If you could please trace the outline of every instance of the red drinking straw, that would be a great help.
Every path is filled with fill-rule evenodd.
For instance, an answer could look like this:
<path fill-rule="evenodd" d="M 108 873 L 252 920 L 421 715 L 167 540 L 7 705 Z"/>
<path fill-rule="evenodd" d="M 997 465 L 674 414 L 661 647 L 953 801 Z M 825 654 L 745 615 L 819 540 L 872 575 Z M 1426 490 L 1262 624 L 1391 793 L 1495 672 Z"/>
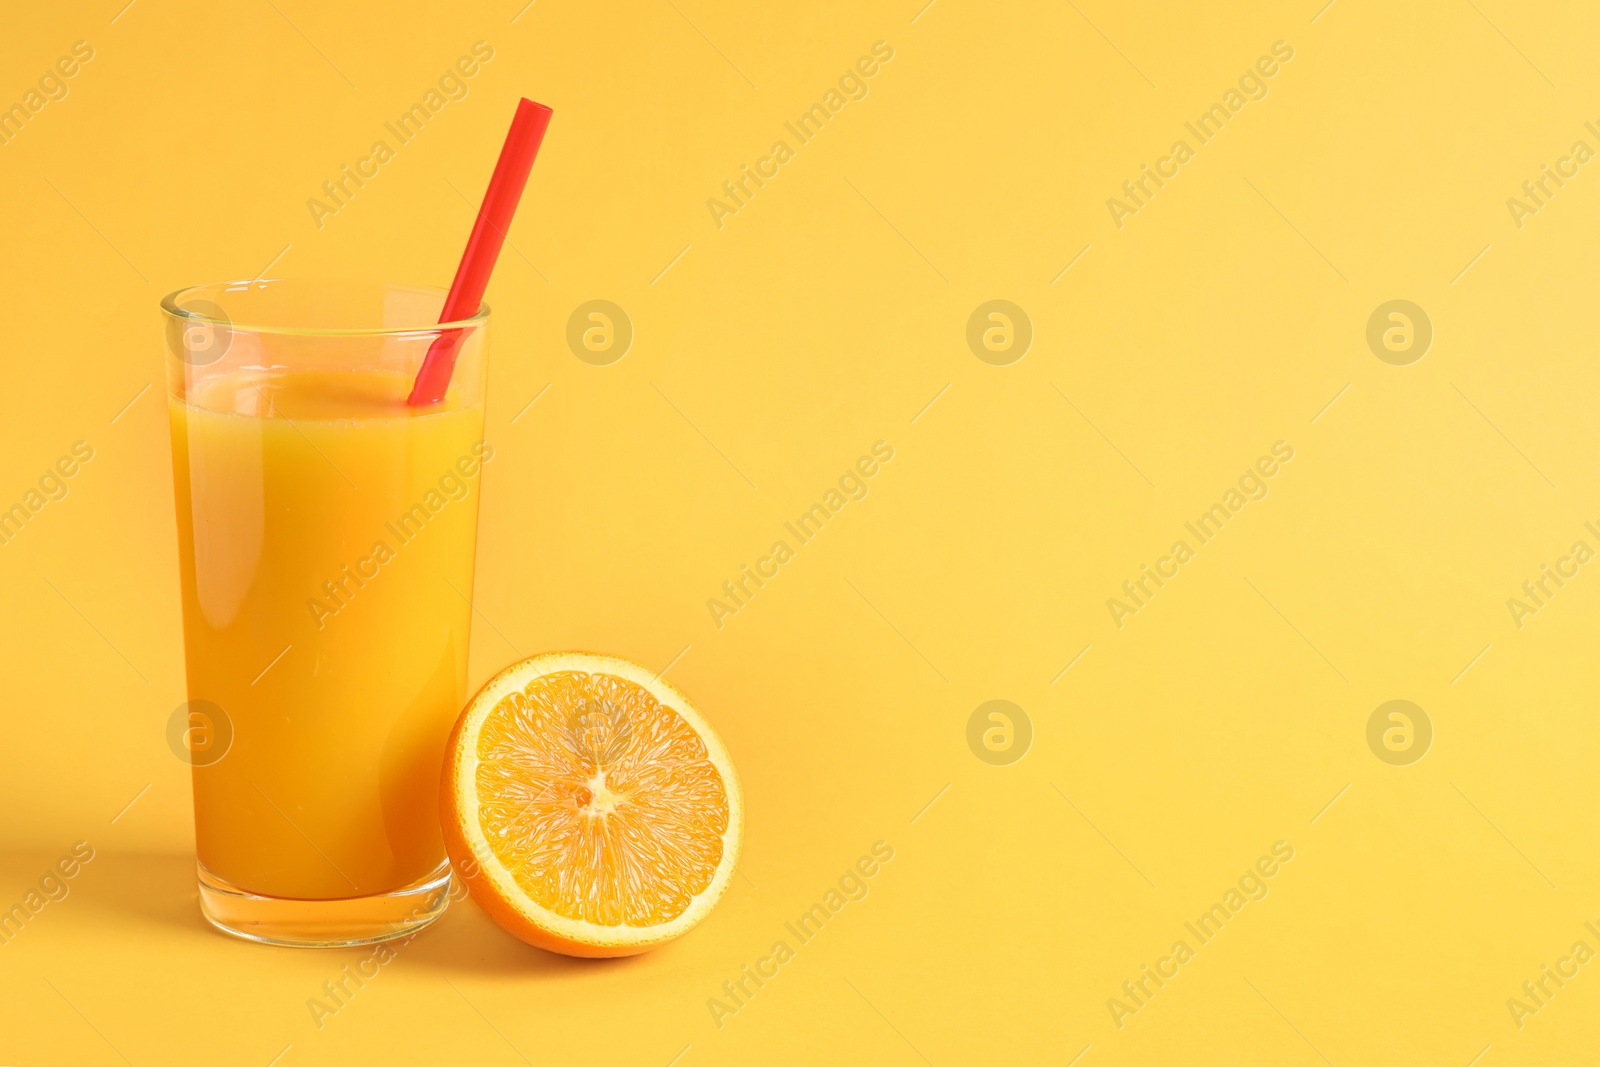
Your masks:
<path fill-rule="evenodd" d="M 440 317 L 440 323 L 457 321 L 475 314 L 481 305 L 485 290 L 552 114 L 549 107 L 524 98 L 520 101 Z M 455 364 L 458 346 L 466 331 L 458 329 L 442 332 L 431 344 L 407 400 L 412 406 L 434 403 L 444 398 Z"/>

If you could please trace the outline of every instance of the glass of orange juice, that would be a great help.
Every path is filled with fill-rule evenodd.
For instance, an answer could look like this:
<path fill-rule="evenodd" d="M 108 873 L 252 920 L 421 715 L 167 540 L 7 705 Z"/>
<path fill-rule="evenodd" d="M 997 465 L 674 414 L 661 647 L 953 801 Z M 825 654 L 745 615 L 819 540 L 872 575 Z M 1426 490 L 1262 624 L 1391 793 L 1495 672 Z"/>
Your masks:
<path fill-rule="evenodd" d="M 227 933 L 280 945 L 351 945 L 407 935 L 436 918 L 449 902 L 451 874 L 438 824 L 438 791 L 444 744 L 465 698 L 479 487 L 492 450 L 483 440 L 487 306 L 462 322 L 438 324 L 444 291 L 375 284 L 256 281 L 191 287 L 163 299 L 187 672 L 188 760 L 192 765 L 200 902 L 204 917 Z M 412 381 L 432 342 L 445 331 L 459 331 L 457 363 L 445 399 L 422 407 L 406 404 Z"/>

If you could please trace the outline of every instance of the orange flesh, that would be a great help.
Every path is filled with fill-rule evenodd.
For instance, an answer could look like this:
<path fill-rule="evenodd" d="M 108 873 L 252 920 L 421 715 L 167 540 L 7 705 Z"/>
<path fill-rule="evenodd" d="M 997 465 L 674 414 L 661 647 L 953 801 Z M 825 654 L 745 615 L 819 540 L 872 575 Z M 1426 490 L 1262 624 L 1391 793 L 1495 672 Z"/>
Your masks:
<path fill-rule="evenodd" d="M 720 865 L 729 818 L 728 790 L 699 736 L 676 712 L 659 704 L 645 688 L 611 675 L 568 671 L 544 676 L 498 702 L 482 723 L 477 746 L 478 819 L 488 845 L 530 899 L 561 916 L 604 926 L 651 926 L 677 919 L 710 884 Z"/>

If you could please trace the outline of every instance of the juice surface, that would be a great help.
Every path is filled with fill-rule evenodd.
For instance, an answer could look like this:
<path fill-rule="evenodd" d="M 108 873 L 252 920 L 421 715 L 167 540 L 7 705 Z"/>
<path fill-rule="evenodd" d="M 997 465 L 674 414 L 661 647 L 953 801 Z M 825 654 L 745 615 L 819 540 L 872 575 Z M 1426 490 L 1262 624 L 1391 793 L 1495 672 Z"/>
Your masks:
<path fill-rule="evenodd" d="M 446 857 L 437 823 L 437 792 L 444 743 L 465 696 L 480 467 L 492 453 L 482 442 L 483 405 L 460 406 L 450 398 L 425 410 L 406 406 L 409 379 L 376 373 L 245 371 L 201 383 L 171 406 L 189 696 L 221 707 L 234 736 L 223 758 L 193 769 L 198 856 L 208 871 L 244 889 L 269 896 L 322 900 L 396 891 L 434 870 Z"/>

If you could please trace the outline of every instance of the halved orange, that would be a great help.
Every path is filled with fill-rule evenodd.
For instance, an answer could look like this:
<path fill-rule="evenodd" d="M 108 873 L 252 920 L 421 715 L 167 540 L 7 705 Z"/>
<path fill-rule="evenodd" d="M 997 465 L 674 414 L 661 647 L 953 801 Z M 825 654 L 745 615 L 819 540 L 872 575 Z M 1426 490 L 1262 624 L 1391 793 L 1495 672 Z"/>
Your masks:
<path fill-rule="evenodd" d="M 704 919 L 731 882 L 743 835 L 743 795 L 721 739 L 684 697 L 647 670 L 623 659 L 569 651 L 526 658 L 491 679 L 464 710 L 448 742 L 441 794 L 441 823 L 455 871 L 478 903 L 507 931 L 536 946 L 570 955 L 596 957 L 631 955 L 676 939 Z"/>

